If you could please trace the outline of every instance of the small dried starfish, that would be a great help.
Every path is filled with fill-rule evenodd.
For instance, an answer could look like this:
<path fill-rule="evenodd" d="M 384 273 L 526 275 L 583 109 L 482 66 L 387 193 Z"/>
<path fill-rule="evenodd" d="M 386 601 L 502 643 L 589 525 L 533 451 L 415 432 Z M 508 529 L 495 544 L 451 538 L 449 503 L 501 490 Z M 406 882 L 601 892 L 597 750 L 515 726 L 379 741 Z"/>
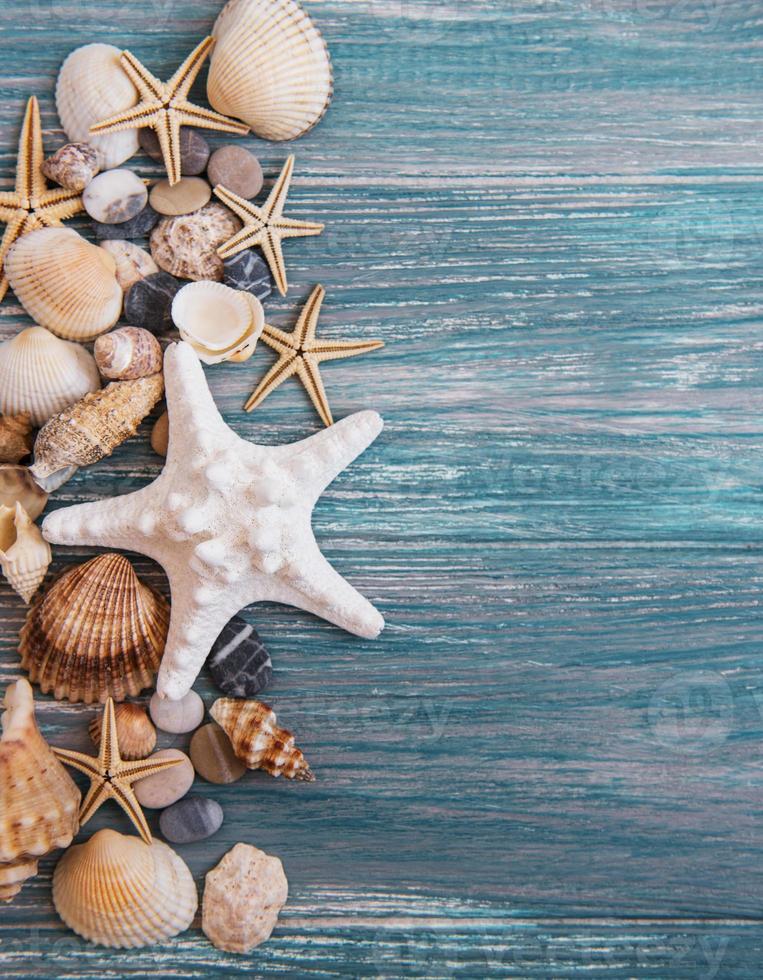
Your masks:
<path fill-rule="evenodd" d="M 4 264 L 7 253 L 16 240 L 29 232 L 45 227 L 60 226 L 63 221 L 83 211 L 84 207 L 79 192 L 61 188 L 49 189 L 41 169 L 44 158 L 44 152 L 39 107 L 36 97 L 32 96 L 28 101 L 19 141 L 15 187 L 15 191 L 0 192 L 0 221 L 7 225 L 0 247 L 0 267 Z M 3 270 L 0 279 L 0 301 L 4 297 L 9 285 Z"/>
<path fill-rule="evenodd" d="M 135 106 L 92 126 L 91 133 L 106 134 L 133 128 L 151 127 L 157 133 L 170 185 L 176 184 L 181 179 L 180 130 L 183 125 L 192 126 L 241 135 L 245 135 L 249 130 L 248 126 L 212 110 L 198 106 L 188 101 L 189 91 L 214 41 L 210 35 L 202 41 L 186 59 L 168 82 L 163 83 L 147 70 L 143 64 L 128 51 L 122 52 L 121 65 L 139 91 L 142 100 Z"/>
<path fill-rule="evenodd" d="M 250 411 L 256 407 L 286 379 L 296 374 L 305 388 L 326 427 L 332 425 L 333 420 L 320 373 L 319 364 L 324 361 L 352 357 L 381 348 L 385 344 L 379 340 L 358 341 L 346 340 L 319 340 L 315 338 L 316 329 L 325 291 L 321 285 L 317 285 L 303 308 L 293 332 L 288 334 L 265 323 L 261 337 L 262 341 L 278 353 L 279 358 L 257 387 L 245 404 L 245 410 Z"/>
<path fill-rule="evenodd" d="M 91 757 L 79 752 L 54 747 L 53 751 L 60 761 L 86 774 L 91 779 L 91 786 L 80 808 L 80 826 L 84 825 L 108 798 L 114 799 L 126 813 L 146 843 L 152 843 L 150 830 L 140 805 L 132 789 L 132 783 L 177 764 L 181 759 L 123 761 L 120 756 L 113 699 L 109 696 L 104 708 L 100 749 L 98 757 Z"/>
<path fill-rule="evenodd" d="M 287 278 L 281 243 L 283 239 L 319 235 L 324 228 L 323 224 L 290 219 L 282 216 L 290 186 L 295 156 L 290 154 L 265 203 L 260 208 L 221 185 L 214 187 L 215 195 L 244 221 L 244 228 L 217 249 L 218 255 L 224 260 L 248 248 L 257 246 L 261 248 L 281 295 L 285 295 L 287 290 Z"/>

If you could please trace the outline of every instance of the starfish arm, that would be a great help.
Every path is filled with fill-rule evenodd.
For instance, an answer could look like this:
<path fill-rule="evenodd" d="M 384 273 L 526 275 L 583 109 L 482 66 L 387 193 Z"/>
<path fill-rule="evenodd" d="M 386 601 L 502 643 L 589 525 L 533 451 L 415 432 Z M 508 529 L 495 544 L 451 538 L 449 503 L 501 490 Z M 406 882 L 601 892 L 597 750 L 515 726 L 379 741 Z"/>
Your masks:
<path fill-rule="evenodd" d="M 206 381 L 202 364 L 190 344 L 181 341 L 169 345 L 165 353 L 164 364 L 165 394 L 170 423 L 167 462 L 187 462 L 189 455 L 198 450 L 202 452 L 230 441 L 233 434 L 220 415 Z"/>
<path fill-rule="evenodd" d="M 142 102 L 137 105 L 118 114 L 94 124 L 90 128 L 90 134 L 107 134 L 135 128 L 154 127 L 157 120 L 164 110 L 160 102 L 152 101 L 150 102 Z"/>
<path fill-rule="evenodd" d="M 261 336 L 262 341 L 268 346 L 280 354 L 296 354 L 298 351 L 293 339 L 293 334 L 289 334 L 268 324 L 265 324 Z"/>
<path fill-rule="evenodd" d="M 102 780 L 93 781 L 81 805 L 79 814 L 80 826 L 84 826 L 106 800 L 110 798 L 109 790 L 106 783 Z"/>
<path fill-rule="evenodd" d="M 281 239 L 313 236 L 321 234 L 325 227 L 322 223 L 302 221 L 294 219 L 281 218 L 276 222 L 272 222 L 271 226 Z"/>
<path fill-rule="evenodd" d="M 140 530 L 142 514 L 149 512 L 152 504 L 152 484 L 133 493 L 125 495 L 58 509 L 46 517 L 43 523 L 43 535 L 51 544 L 90 545 L 128 550 L 143 550 L 144 536 Z"/>
<path fill-rule="evenodd" d="M 39 107 L 36 97 L 32 96 L 28 100 L 19 141 L 16 183 L 16 192 L 19 196 L 28 200 L 39 196 L 46 190 L 46 182 L 41 170 L 44 159 L 44 152 Z"/>
<path fill-rule="evenodd" d="M 309 354 L 304 354 L 298 361 L 298 375 L 324 425 L 329 426 L 333 425 L 333 418 L 316 358 Z"/>
<path fill-rule="evenodd" d="M 294 167 L 295 155 L 291 154 L 287 159 L 262 209 L 263 213 L 269 221 L 274 221 L 281 217 L 289 191 Z"/>
<path fill-rule="evenodd" d="M 282 354 L 260 382 L 245 404 L 245 411 L 251 411 L 264 401 L 266 397 L 286 380 L 295 374 L 299 368 L 299 359 L 293 350 L 286 354 Z"/>
<path fill-rule="evenodd" d="M 323 301 L 325 296 L 325 290 L 322 285 L 316 285 L 302 309 L 294 331 L 294 340 L 295 346 L 302 347 L 313 342 Z"/>
<path fill-rule="evenodd" d="M 214 187 L 214 194 L 246 223 L 264 223 L 263 217 L 261 209 L 248 200 L 227 189 L 224 185 L 219 184 Z"/>
<path fill-rule="evenodd" d="M 60 761 L 69 766 L 78 770 L 93 779 L 100 778 L 99 760 L 74 750 L 63 749 L 56 747 L 52 747 L 53 752 Z"/>
<path fill-rule="evenodd" d="M 204 38 L 186 58 L 166 84 L 166 90 L 176 101 L 186 99 L 191 87 L 197 76 L 215 40 L 211 35 Z"/>
<path fill-rule="evenodd" d="M 181 164 L 180 141 L 180 122 L 175 113 L 163 110 L 158 112 L 153 126 L 158 138 L 165 168 L 167 173 L 170 186 L 177 184 L 181 178 L 182 171 Z"/>
<path fill-rule="evenodd" d="M 184 100 L 179 102 L 176 99 L 173 103 L 173 112 L 179 117 L 181 124 L 239 135 L 246 135 L 249 131 L 249 127 L 243 123 L 207 108 L 198 106 L 193 103 Z"/>
<path fill-rule="evenodd" d="M 117 802 L 136 828 L 144 842 L 148 844 L 152 843 L 151 833 L 143 811 L 132 789 L 128 786 L 119 782 L 113 782 L 110 787 L 112 798 Z"/>
<path fill-rule="evenodd" d="M 104 707 L 101 729 L 101 739 L 99 753 L 99 761 L 101 770 L 107 773 L 115 773 L 121 761 L 119 751 L 115 709 L 113 698 L 108 697 Z"/>
<path fill-rule="evenodd" d="M 165 87 L 163 83 L 148 71 L 142 63 L 129 51 L 125 50 L 122 54 L 120 60 L 122 68 L 138 90 L 142 101 L 157 101 L 162 103 L 164 99 Z"/>
<path fill-rule="evenodd" d="M 348 358 L 361 355 L 384 347 L 384 342 L 377 339 L 365 341 L 349 341 L 321 339 L 311 343 L 308 353 L 313 356 L 317 362 Z"/>
<path fill-rule="evenodd" d="M 5 222 L 15 215 L 21 207 L 21 200 L 15 191 L 5 191 L 0 193 L 0 212 L 3 216 L 0 219 Z"/>
<path fill-rule="evenodd" d="M 131 784 L 179 764 L 183 761 L 181 758 L 157 759 L 149 756 L 148 758 L 120 763 L 118 780 Z"/>
<path fill-rule="evenodd" d="M 233 237 L 218 247 L 217 254 L 223 259 L 229 258 L 238 253 L 246 249 L 260 245 L 264 236 L 264 229 L 248 225 L 235 234 Z"/>
<path fill-rule="evenodd" d="M 266 228 L 260 244 L 263 255 L 268 265 L 276 285 L 281 295 L 285 297 L 288 287 L 286 272 L 280 239 L 270 228 Z"/>
<path fill-rule="evenodd" d="M 41 206 L 37 209 L 36 214 L 41 225 L 46 226 L 59 225 L 63 221 L 85 211 L 81 195 L 77 192 L 61 189 L 61 191 L 48 192 Z"/>

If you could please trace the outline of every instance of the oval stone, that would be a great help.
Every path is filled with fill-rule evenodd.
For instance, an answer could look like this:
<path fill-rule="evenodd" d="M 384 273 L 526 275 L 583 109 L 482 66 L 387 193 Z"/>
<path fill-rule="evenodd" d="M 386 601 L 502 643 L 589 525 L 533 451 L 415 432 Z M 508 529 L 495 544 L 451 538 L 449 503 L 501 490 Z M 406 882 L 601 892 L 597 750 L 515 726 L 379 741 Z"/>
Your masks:
<path fill-rule="evenodd" d="M 168 699 L 162 699 L 155 692 L 150 700 L 149 711 L 152 719 L 157 728 L 165 732 L 176 734 L 187 733 L 197 728 L 203 720 L 205 708 L 201 697 L 191 689 L 182 699 L 173 701 Z"/>
<path fill-rule="evenodd" d="M 111 225 L 126 222 L 138 215 L 145 208 L 148 198 L 147 188 L 141 179 L 130 170 L 122 169 L 105 171 L 93 178 L 83 192 L 82 201 L 87 213 L 98 222 Z"/>
<path fill-rule="evenodd" d="M 160 817 L 160 830 L 165 839 L 173 843 L 184 844 L 201 841 L 215 834 L 222 824 L 224 817 L 222 808 L 217 801 L 198 796 L 187 796 L 163 811 Z"/>
<path fill-rule="evenodd" d="M 130 239 L 146 237 L 159 221 L 161 217 L 150 205 L 146 205 L 141 212 L 128 221 L 115 224 L 106 224 L 98 222 L 93 222 L 93 229 L 97 239 L 101 240 L 110 239 Z"/>
<path fill-rule="evenodd" d="M 198 210 L 210 201 L 212 190 L 210 185 L 200 177 L 184 177 L 174 185 L 170 185 L 168 180 L 159 181 L 152 189 L 149 196 L 149 202 L 156 211 L 164 215 L 179 215 L 188 214 Z"/>
<path fill-rule="evenodd" d="M 272 664 L 270 655 L 253 627 L 240 617 L 235 615 L 226 625 L 213 646 L 208 659 L 208 664 L 213 681 L 228 696 L 236 698 L 248 698 L 256 695 L 267 687 L 272 679 Z"/>
<path fill-rule="evenodd" d="M 168 448 L 169 428 L 169 423 L 168 412 L 165 410 L 157 419 L 153 425 L 150 437 L 150 443 L 153 450 L 159 455 L 166 457 Z"/>
<path fill-rule="evenodd" d="M 137 781 L 133 785 L 133 789 L 140 805 L 150 809 L 162 809 L 169 806 L 185 796 L 193 783 L 195 775 L 194 767 L 186 754 L 176 749 L 165 749 L 152 754 L 148 759 L 155 760 L 173 758 L 182 759 L 180 763 Z"/>
<path fill-rule="evenodd" d="M 179 140 L 181 161 L 181 174 L 186 175 L 197 175 L 204 172 L 210 155 L 210 147 L 205 138 L 195 129 L 188 127 L 181 127 Z M 153 161 L 163 162 L 163 156 L 157 135 L 153 129 L 144 128 L 139 131 L 138 137 L 141 148 Z"/>
<path fill-rule="evenodd" d="M 131 325 L 144 328 L 156 333 L 172 329 L 171 307 L 174 297 L 184 283 L 167 273 L 160 271 L 137 281 L 126 291 L 124 306 L 124 318 Z"/>
<path fill-rule="evenodd" d="M 221 727 L 214 723 L 210 723 L 199 728 L 192 737 L 189 750 L 192 761 L 197 773 L 208 782 L 221 785 L 234 782 L 242 777 L 246 769 L 243 763 L 236 757 L 229 739 Z"/>
<path fill-rule="evenodd" d="M 249 292 L 262 302 L 271 294 L 273 287 L 273 279 L 267 264 L 260 254 L 252 249 L 245 250 L 223 261 L 223 280 L 224 284 L 236 289 Z"/>
<path fill-rule="evenodd" d="M 255 198 L 263 186 L 263 173 L 259 162 L 255 156 L 243 147 L 231 144 L 215 150 L 209 160 L 208 169 L 208 178 L 213 187 L 220 184 L 237 195 L 247 199 Z"/>

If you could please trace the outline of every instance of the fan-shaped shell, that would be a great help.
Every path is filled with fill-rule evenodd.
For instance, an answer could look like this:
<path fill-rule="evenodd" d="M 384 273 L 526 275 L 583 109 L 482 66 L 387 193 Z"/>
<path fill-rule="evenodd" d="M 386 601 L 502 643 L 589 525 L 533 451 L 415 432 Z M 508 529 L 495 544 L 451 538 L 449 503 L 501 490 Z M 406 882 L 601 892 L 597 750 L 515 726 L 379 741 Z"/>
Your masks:
<path fill-rule="evenodd" d="M 295 0 L 230 0 L 217 18 L 213 31 L 216 41 L 211 57 L 207 88 L 209 103 L 218 111 L 242 120 L 261 138 L 278 141 L 295 139 L 315 125 L 324 114 L 330 102 L 333 88 L 331 64 L 325 41 L 309 16 Z"/>
<path fill-rule="evenodd" d="M 125 702 L 115 705 L 114 709 L 120 755 L 123 760 L 135 760 L 144 759 L 152 753 L 155 748 L 157 736 L 156 731 L 144 708 L 131 702 Z M 100 747 L 103 713 L 99 711 L 90 724 L 88 729 L 92 740 L 96 747 Z"/>
<path fill-rule="evenodd" d="M 284 775 L 285 778 L 312 781 L 314 777 L 300 749 L 296 747 L 294 737 L 288 730 L 278 727 L 275 713 L 267 704 L 254 700 L 219 698 L 214 703 L 209 713 L 227 734 L 237 757 L 251 769 L 262 769 L 274 776 Z"/>
<path fill-rule="evenodd" d="M 103 702 L 110 696 L 119 701 L 138 694 L 152 683 L 163 652 L 169 625 L 169 605 L 163 597 L 139 580 L 130 563 L 123 555 L 106 553 L 65 571 L 42 596 L 37 598 L 29 610 L 20 640 L 21 661 L 31 680 L 40 685 L 42 691 L 70 701 Z"/>
<path fill-rule="evenodd" d="M 182 339 L 190 343 L 204 363 L 211 364 L 234 359 L 244 359 L 252 354 L 264 327 L 264 311 L 258 299 L 247 291 L 239 291 L 215 281 L 203 280 L 185 285 L 176 295 L 172 304 L 172 318 L 180 333 Z"/>
<path fill-rule="evenodd" d="M 198 895 L 192 875 L 184 861 L 165 843 L 154 840 L 150 846 L 135 836 L 124 836 L 108 828 L 95 833 L 86 843 L 72 847 L 60 859 L 53 875 L 53 900 L 58 914 L 74 932 L 98 945 L 120 948 L 136 948 L 161 942 L 186 930 L 191 924 L 198 905 Z"/>
<path fill-rule="evenodd" d="M 18 299 L 33 319 L 63 339 L 82 341 L 91 340 L 114 325 L 122 312 L 123 293 L 115 275 L 116 263 L 109 253 L 87 241 L 73 229 L 53 227 L 39 229 L 20 238 L 10 250 L 5 260 L 5 272 Z"/>
<path fill-rule="evenodd" d="M 94 359 L 88 350 L 78 344 L 61 340 L 43 327 L 35 326 L 23 330 L 0 346 L 0 411 L 11 416 L 28 411 L 33 426 L 41 426 L 52 416 L 70 406 L 90 392 L 98 390 L 100 386 L 100 376 Z"/>
<path fill-rule="evenodd" d="M 136 105 L 138 92 L 120 65 L 121 50 L 113 45 L 94 43 L 76 49 L 66 58 L 59 72 L 56 89 L 56 106 L 62 127 L 71 142 L 87 142 L 98 150 L 103 170 L 116 167 L 138 152 L 138 129 L 132 129 L 106 135 L 91 135 L 90 126 Z"/>
<path fill-rule="evenodd" d="M 4 575 L 14 590 L 28 603 L 43 580 L 51 561 L 51 547 L 43 538 L 39 527 L 32 522 L 21 503 L 17 501 L 14 516 L 15 539 L 9 547 L 0 549 L 0 563 Z"/>

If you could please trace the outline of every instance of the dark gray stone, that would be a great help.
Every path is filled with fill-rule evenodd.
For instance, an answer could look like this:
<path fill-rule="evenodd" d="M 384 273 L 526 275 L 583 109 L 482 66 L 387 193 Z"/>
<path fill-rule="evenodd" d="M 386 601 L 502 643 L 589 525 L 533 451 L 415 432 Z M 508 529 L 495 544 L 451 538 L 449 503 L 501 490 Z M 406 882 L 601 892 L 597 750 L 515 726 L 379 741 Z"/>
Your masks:
<path fill-rule="evenodd" d="M 270 656 L 254 628 L 240 617 L 235 616 L 226 625 L 214 645 L 208 659 L 208 664 L 213 681 L 228 696 L 238 698 L 252 697 L 266 688 L 272 680 L 272 664 Z"/>
<path fill-rule="evenodd" d="M 173 843 L 182 844 L 192 843 L 206 839 L 216 833 L 222 825 L 224 817 L 221 805 L 214 800 L 198 796 L 186 796 L 163 811 L 160 817 L 160 830 L 165 839 Z"/>
<path fill-rule="evenodd" d="M 99 240 L 118 239 L 130 239 L 146 237 L 162 216 L 148 204 L 136 216 L 125 222 L 114 224 L 109 224 L 93 221 L 93 228 L 96 236 Z"/>
<path fill-rule="evenodd" d="M 223 264 L 223 280 L 224 284 L 236 289 L 248 291 L 257 297 L 260 301 L 264 301 L 272 292 L 274 284 L 268 265 L 258 252 L 251 249 L 247 249 L 225 260 Z"/>
<path fill-rule="evenodd" d="M 205 171 L 210 155 L 211 149 L 205 138 L 195 129 L 187 127 L 181 127 L 180 135 L 181 174 L 187 176 L 199 175 Z M 154 130 L 142 127 L 139 131 L 139 142 L 142 149 L 153 161 L 162 162 L 163 158 L 158 138 Z"/>
<path fill-rule="evenodd" d="M 171 306 L 175 295 L 186 283 L 165 272 L 160 271 L 135 282 L 126 293 L 124 304 L 124 318 L 130 325 L 144 328 L 156 334 L 174 327 L 171 315 Z"/>

